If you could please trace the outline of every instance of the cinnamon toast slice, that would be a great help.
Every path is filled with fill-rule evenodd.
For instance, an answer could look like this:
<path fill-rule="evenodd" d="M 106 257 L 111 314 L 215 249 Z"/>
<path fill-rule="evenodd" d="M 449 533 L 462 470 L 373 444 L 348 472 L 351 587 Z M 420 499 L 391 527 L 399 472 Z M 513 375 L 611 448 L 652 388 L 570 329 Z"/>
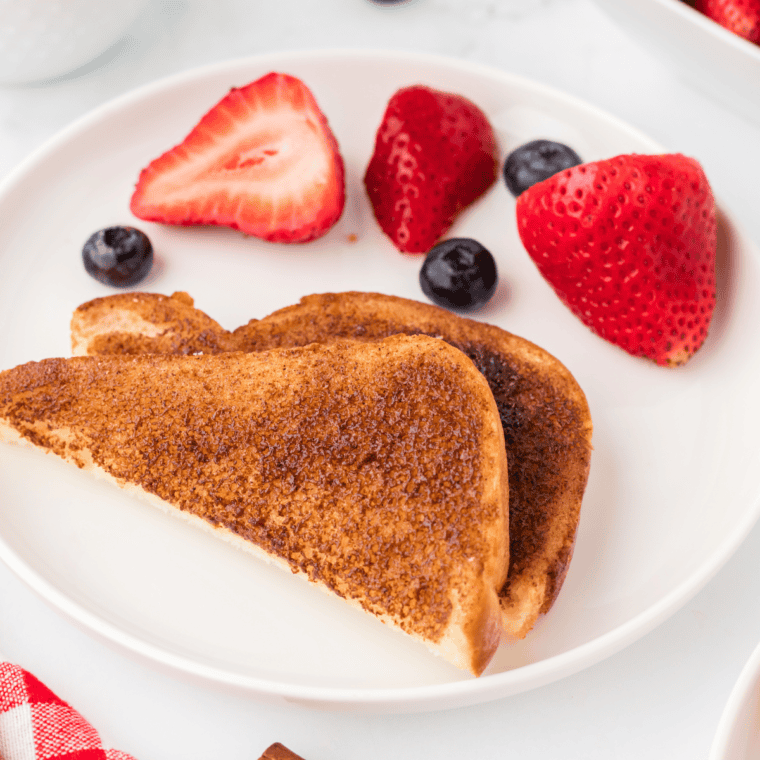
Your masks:
<path fill-rule="evenodd" d="M 28 443 L 102 476 L 252 552 L 280 564 L 422 642 L 460 668 L 481 674 L 501 641 L 501 617 L 498 593 L 506 578 L 508 550 L 508 483 L 506 454 L 499 415 L 487 383 L 468 358 L 443 341 L 423 336 L 395 336 L 373 343 L 345 341 L 250 353 L 230 352 L 199 356 L 158 355 L 79 357 L 32 362 L 0 373 L 0 440 Z"/>
<path fill-rule="evenodd" d="M 200 353 L 229 350 L 258 351 L 280 346 L 294 346 L 343 338 L 372 341 L 394 334 L 425 334 L 442 338 L 468 355 L 487 379 L 500 413 L 509 463 L 510 513 L 510 564 L 508 578 L 500 590 L 504 629 L 510 635 L 522 639 L 557 599 L 571 559 L 590 465 L 592 422 L 586 397 L 568 369 L 553 356 L 533 343 L 491 325 L 462 317 L 438 307 L 406 299 L 372 293 L 352 292 L 306 296 L 298 303 L 229 332 L 193 306 L 193 300 L 184 292 L 169 296 L 141 293 L 116 294 L 80 305 L 72 317 L 72 348 L 75 354 Z"/>

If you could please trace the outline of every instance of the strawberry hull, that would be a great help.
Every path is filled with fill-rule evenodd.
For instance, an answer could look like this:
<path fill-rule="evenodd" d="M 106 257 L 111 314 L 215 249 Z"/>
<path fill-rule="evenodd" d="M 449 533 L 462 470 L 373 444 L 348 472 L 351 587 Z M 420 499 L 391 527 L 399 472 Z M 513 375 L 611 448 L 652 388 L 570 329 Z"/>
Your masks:
<path fill-rule="evenodd" d="M 683 364 L 698 350 L 706 338 L 715 303 L 716 210 L 708 180 L 697 161 L 680 155 L 658 156 L 629 155 L 581 165 L 562 172 L 528 189 L 517 200 L 517 223 L 522 242 L 542 274 L 569 309 L 594 332 L 636 356 L 648 358 L 663 366 Z"/>

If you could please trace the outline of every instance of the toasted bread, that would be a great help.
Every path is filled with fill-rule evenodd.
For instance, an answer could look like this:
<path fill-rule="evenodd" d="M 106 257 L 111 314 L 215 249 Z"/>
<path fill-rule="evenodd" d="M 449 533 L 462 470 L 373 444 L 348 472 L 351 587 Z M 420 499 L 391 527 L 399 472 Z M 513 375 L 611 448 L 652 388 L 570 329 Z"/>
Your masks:
<path fill-rule="evenodd" d="M 590 463 L 592 423 L 586 397 L 569 371 L 552 355 L 530 342 L 494 326 L 455 315 L 438 307 L 405 299 L 370 293 L 344 293 L 307 296 L 297 304 L 228 332 L 196 308 L 188 294 L 163 295 L 131 293 L 96 299 L 77 308 L 72 319 L 72 349 L 78 354 L 141 353 L 146 351 L 199 353 L 230 349 L 256 351 L 279 346 L 294 346 L 343 338 L 374 341 L 396 333 L 436 335 L 466 353 L 486 377 L 501 415 L 509 463 L 510 505 L 510 570 L 500 594 L 505 632 L 521 639 L 556 600 L 571 560 Z M 195 333 L 195 324 L 203 324 L 203 329 Z"/>
<path fill-rule="evenodd" d="M 508 483 L 506 455 L 499 414 L 486 381 L 466 356 L 441 340 L 420 336 L 396 336 L 372 343 L 346 341 L 250 353 L 231 352 L 200 356 L 143 355 L 49 359 L 0 373 L 0 439 L 27 442 L 110 479 L 260 555 L 273 560 L 423 642 L 457 666 L 480 675 L 502 640 L 498 591 L 506 579 L 508 548 Z"/>
<path fill-rule="evenodd" d="M 260 757 L 259 760 L 304 760 L 303 758 L 290 750 L 279 742 L 276 742 L 268 747 Z"/>
<path fill-rule="evenodd" d="M 213 354 L 237 349 L 237 339 L 215 321 L 193 306 L 193 299 L 185 293 L 176 293 L 171 297 L 140 293 L 123 293 L 85 303 L 76 310 L 72 318 L 71 330 L 73 355 L 92 355 L 160 353 L 181 355 L 194 354 Z"/>

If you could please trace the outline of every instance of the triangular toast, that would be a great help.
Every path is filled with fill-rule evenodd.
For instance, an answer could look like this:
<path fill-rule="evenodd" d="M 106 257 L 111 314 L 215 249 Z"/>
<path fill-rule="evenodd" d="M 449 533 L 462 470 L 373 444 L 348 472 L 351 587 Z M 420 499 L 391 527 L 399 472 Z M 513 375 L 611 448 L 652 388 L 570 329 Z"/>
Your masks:
<path fill-rule="evenodd" d="M 294 346 L 345 338 L 374 341 L 396 333 L 438 336 L 467 354 L 486 377 L 499 409 L 509 458 L 510 503 L 510 570 L 500 594 L 504 626 L 509 634 L 522 639 L 533 626 L 540 614 L 548 611 L 558 596 L 571 559 L 590 462 L 592 422 L 585 395 L 567 368 L 549 353 L 534 344 L 497 327 L 456 315 L 436 306 L 382 294 L 350 292 L 307 296 L 298 303 L 229 332 L 194 306 L 192 298 L 181 292 L 171 297 L 144 293 L 120 294 L 90 301 L 77 308 L 72 319 L 72 346 L 74 354 L 144 353 L 205 353 L 232 350 L 257 351 L 280 346 Z"/>
<path fill-rule="evenodd" d="M 506 579 L 508 548 L 508 476 L 501 421 L 488 385 L 469 359 L 443 341 L 426 337 L 397 336 L 378 342 L 339 341 L 300 348 L 197 356 L 161 355 L 82 357 L 34 362 L 0 373 L 0 440 L 27 442 L 112 480 L 311 580 L 421 641 L 459 667 L 481 674 L 502 638 L 498 591 Z"/>

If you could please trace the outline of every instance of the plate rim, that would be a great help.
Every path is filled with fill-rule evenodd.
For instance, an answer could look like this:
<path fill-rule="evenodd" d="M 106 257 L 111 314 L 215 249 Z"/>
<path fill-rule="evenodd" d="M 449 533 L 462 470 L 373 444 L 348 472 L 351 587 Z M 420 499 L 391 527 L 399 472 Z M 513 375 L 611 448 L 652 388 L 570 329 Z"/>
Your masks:
<path fill-rule="evenodd" d="M 717 23 L 682 0 L 649 0 L 661 8 L 663 12 L 671 14 L 681 18 L 698 29 L 703 33 L 711 36 L 715 36 L 739 52 L 749 55 L 751 59 L 760 61 L 760 47 Z M 604 7 L 610 4 L 610 0 L 596 0 L 599 5 Z M 621 0 L 631 6 L 630 0 Z"/>
<path fill-rule="evenodd" d="M 744 664 L 731 690 L 727 701 L 721 714 L 709 756 L 709 760 L 723 760 L 728 757 L 726 753 L 730 746 L 738 728 L 737 721 L 745 704 L 750 697 L 753 689 L 760 689 L 760 643 L 758 643 L 749 657 Z"/>
<path fill-rule="evenodd" d="M 233 673 L 223 668 L 196 662 L 119 629 L 60 592 L 24 562 L 0 534 L 0 559 L 39 597 L 87 632 L 170 671 L 217 685 L 222 685 L 253 696 L 282 699 L 287 702 L 323 708 L 380 712 L 423 712 L 482 703 L 552 683 L 580 671 L 616 653 L 654 629 L 693 598 L 733 555 L 760 517 L 760 490 L 729 533 L 699 568 L 651 606 L 601 636 L 546 659 L 480 678 L 428 685 L 363 689 L 292 684 Z M 452 69 L 525 88 L 589 114 L 663 153 L 666 149 L 637 128 L 589 102 L 545 84 L 493 66 L 437 54 L 385 49 L 327 49 L 283 51 L 235 58 L 186 69 L 135 87 L 93 108 L 53 135 L 21 161 L 0 183 L 0 204 L 12 192 L 13 188 L 57 150 L 92 127 L 144 99 L 202 77 L 211 77 L 244 69 L 304 60 L 361 58 L 402 60 Z M 719 205 L 721 213 L 752 251 L 757 252 L 733 217 Z"/>
<path fill-rule="evenodd" d="M 0 199 L 27 173 L 65 142 L 111 114 L 163 90 L 178 86 L 202 76 L 212 76 L 244 67 L 260 65 L 268 61 L 276 62 L 284 59 L 307 58 L 375 58 L 396 59 L 400 57 L 413 61 L 465 71 L 469 73 L 508 80 L 518 86 L 526 87 L 579 109 L 593 113 L 594 117 L 612 123 L 616 129 L 627 132 L 637 140 L 650 143 L 653 149 L 668 149 L 643 131 L 591 102 L 539 81 L 485 64 L 440 54 L 381 48 L 360 48 L 342 47 L 285 51 L 238 57 L 181 70 L 139 85 L 105 101 L 79 116 L 45 140 L 33 150 L 0 181 Z"/>

